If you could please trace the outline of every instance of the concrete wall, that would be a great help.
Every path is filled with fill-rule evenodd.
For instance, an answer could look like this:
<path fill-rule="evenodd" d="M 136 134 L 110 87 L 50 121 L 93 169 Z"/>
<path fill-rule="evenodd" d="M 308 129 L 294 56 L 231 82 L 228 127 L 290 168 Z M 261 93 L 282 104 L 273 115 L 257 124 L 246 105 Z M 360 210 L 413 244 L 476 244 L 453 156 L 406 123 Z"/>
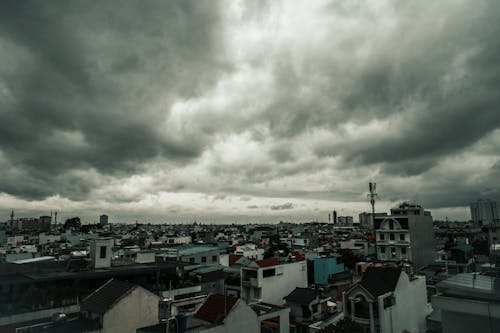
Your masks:
<path fill-rule="evenodd" d="M 5 255 L 5 261 L 11 263 L 18 260 L 30 259 L 33 258 L 33 253 L 23 252 L 19 252 L 21 253 L 9 253 Z"/>
<path fill-rule="evenodd" d="M 307 266 L 306 261 L 301 261 L 299 262 L 289 263 L 275 267 L 277 271 L 279 267 L 283 267 L 283 275 L 276 275 L 272 277 L 263 278 L 263 269 L 259 269 L 259 278 L 262 282 L 261 295 L 260 299 L 264 302 L 266 302 L 279 305 L 284 304 L 283 298 L 292 292 L 297 287 L 305 288 L 308 286 L 307 277 Z"/>
<path fill-rule="evenodd" d="M 405 329 L 410 332 L 425 332 L 426 326 L 426 318 L 428 312 L 425 277 L 419 276 L 415 279 L 410 281 L 407 274 L 402 271 L 397 286 L 394 293 L 396 304 L 384 310 L 382 297 L 379 297 L 379 315 L 381 328 L 381 332 L 401 332 Z"/>
<path fill-rule="evenodd" d="M 412 216 L 408 216 L 410 236 L 410 243 L 413 263 L 415 264 L 417 270 L 422 267 L 431 264 L 434 258 L 434 240 L 433 221 L 431 216 Z"/>
<path fill-rule="evenodd" d="M 480 332 L 500 332 L 500 304 L 490 301 L 483 301 L 457 297 L 446 296 L 440 294 L 432 296 L 432 302 L 434 309 L 440 309 L 442 312 L 442 321 L 443 333 Z"/>
<path fill-rule="evenodd" d="M 132 292 L 122 299 L 105 314 L 103 320 L 103 332 L 110 333 L 135 333 L 137 328 L 153 325 L 158 323 L 158 309 L 159 297 L 143 288 L 137 287 Z"/>
<path fill-rule="evenodd" d="M 93 268 L 103 268 L 111 266 L 111 262 L 113 239 L 97 239 L 92 241 L 90 245 L 90 256 L 92 263 Z M 101 247 L 106 247 L 105 257 L 101 259 L 100 253 L 101 255 Z"/>
<path fill-rule="evenodd" d="M 181 260 L 185 262 L 192 262 L 198 264 L 218 264 L 219 262 L 220 251 L 219 249 L 215 249 L 213 250 L 209 250 L 201 252 L 183 255 L 181 255 Z M 202 258 L 205 257 L 207 262 L 203 262 Z M 215 261 L 211 259 L 215 256 Z"/>
<path fill-rule="evenodd" d="M 201 285 L 196 285 L 196 286 L 181 288 L 163 291 L 162 292 L 162 296 L 165 298 L 170 298 L 174 299 L 182 297 L 184 295 L 190 294 L 199 293 L 203 290 L 202 289 Z"/>
<path fill-rule="evenodd" d="M 476 333 L 485 332 L 500 332 L 500 319 L 490 318 L 487 316 L 482 316 L 468 315 L 468 314 L 443 311 L 442 314 L 442 325 L 443 333 L 461 333 L 478 332 Z"/>
<path fill-rule="evenodd" d="M 333 274 L 345 271 L 344 264 L 337 264 L 336 258 L 317 258 L 313 260 L 314 270 L 314 284 L 328 284 L 328 277 Z"/>

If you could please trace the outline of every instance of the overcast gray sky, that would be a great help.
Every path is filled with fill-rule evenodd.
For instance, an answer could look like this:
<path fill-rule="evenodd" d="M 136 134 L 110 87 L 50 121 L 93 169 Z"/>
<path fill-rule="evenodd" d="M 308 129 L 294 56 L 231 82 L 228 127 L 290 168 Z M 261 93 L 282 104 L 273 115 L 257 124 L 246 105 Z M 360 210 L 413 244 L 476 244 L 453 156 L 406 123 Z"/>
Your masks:
<path fill-rule="evenodd" d="M 500 2 L 495 0 L 389 1 L 344 0 L 322 1 L 13 1 L 0 2 L 0 210 L 6 220 L 11 208 L 25 214 L 59 210 L 62 214 L 92 216 L 105 212 L 120 219 L 180 220 L 203 219 L 212 220 L 326 220 L 328 211 L 335 209 L 342 215 L 355 215 L 370 208 L 366 197 L 369 180 L 377 181 L 380 198 L 377 208 L 382 212 L 402 200 L 411 200 L 430 209 L 437 218 L 469 219 L 468 203 L 479 198 L 499 198 L 500 175 Z"/>

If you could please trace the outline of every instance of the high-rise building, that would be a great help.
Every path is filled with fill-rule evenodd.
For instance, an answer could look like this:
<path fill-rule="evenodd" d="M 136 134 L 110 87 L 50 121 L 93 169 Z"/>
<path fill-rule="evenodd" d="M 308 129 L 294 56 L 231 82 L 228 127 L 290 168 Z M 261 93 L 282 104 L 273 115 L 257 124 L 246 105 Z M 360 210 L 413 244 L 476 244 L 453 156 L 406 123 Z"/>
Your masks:
<path fill-rule="evenodd" d="M 500 219 L 500 202 L 487 199 L 480 199 L 475 202 L 470 204 L 471 218 L 475 225 L 484 225 L 493 223 L 496 220 Z"/>
<path fill-rule="evenodd" d="M 372 213 L 367 212 L 363 212 L 358 215 L 359 217 L 359 225 L 361 228 L 368 229 L 373 232 L 373 224 Z M 383 212 L 385 213 L 375 213 L 375 217 L 387 216 L 387 213 Z"/>
<path fill-rule="evenodd" d="M 100 221 L 101 226 L 104 226 L 108 224 L 108 215 L 100 215 L 99 221 Z"/>
<path fill-rule="evenodd" d="M 430 212 L 424 210 L 420 205 L 416 205 L 405 202 L 396 207 L 391 209 L 391 215 L 383 216 L 375 216 L 374 223 L 376 238 L 377 259 L 383 261 L 395 261 L 408 260 L 414 263 L 417 269 L 432 263 L 434 256 L 434 243 L 433 220 Z"/>

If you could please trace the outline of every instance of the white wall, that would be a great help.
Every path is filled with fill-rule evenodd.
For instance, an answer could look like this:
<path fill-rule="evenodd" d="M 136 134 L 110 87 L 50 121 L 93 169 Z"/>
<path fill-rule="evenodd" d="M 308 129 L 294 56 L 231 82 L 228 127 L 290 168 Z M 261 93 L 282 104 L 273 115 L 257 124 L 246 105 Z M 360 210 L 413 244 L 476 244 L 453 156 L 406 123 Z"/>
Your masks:
<path fill-rule="evenodd" d="M 224 321 L 224 325 L 220 325 L 215 327 L 209 328 L 205 330 L 201 330 L 200 332 L 205 333 L 260 333 L 260 326 L 258 322 L 256 313 L 247 305 L 241 300 L 240 299 L 236 305 L 233 308 Z"/>
<path fill-rule="evenodd" d="M 426 287 L 425 276 L 416 276 L 415 280 L 410 281 L 406 273 L 402 272 L 395 290 L 394 295 L 396 300 L 396 304 L 385 309 L 383 307 L 383 301 L 379 297 L 379 315 L 381 328 L 381 332 L 401 332 L 406 329 L 411 332 L 425 332 L 426 326 L 426 317 L 429 313 L 428 312 Z"/>
<path fill-rule="evenodd" d="M 105 314 L 103 320 L 103 331 L 107 333 L 135 333 L 137 328 L 153 325 L 159 323 L 158 314 L 158 309 L 159 297 L 141 287 L 137 287 L 132 292 L 122 299 Z"/>
<path fill-rule="evenodd" d="M 90 257 L 94 268 L 99 268 L 110 267 L 111 265 L 112 248 L 113 240 L 111 239 L 95 239 L 90 245 Z M 100 250 L 102 246 L 106 246 L 106 254 L 105 258 L 100 258 Z"/>
<path fill-rule="evenodd" d="M 261 295 L 260 299 L 264 302 L 266 302 L 279 305 L 284 304 L 283 298 L 292 292 L 296 287 L 300 287 L 304 288 L 308 286 L 307 279 L 307 265 L 306 261 L 300 261 L 272 267 L 269 268 L 274 268 L 278 271 L 281 266 L 283 269 L 283 274 L 265 278 L 262 277 L 262 271 L 268 268 L 267 268 L 259 269 L 259 278 L 262 282 Z"/>

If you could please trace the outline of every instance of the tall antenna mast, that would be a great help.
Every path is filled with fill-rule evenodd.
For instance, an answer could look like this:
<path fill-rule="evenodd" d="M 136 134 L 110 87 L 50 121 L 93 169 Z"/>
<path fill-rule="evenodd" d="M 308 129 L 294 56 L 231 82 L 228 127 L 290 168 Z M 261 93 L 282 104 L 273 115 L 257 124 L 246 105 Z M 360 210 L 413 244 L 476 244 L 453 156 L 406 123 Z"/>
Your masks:
<path fill-rule="evenodd" d="M 375 213 L 375 199 L 377 198 L 376 187 L 376 183 L 374 182 L 370 182 L 369 185 L 369 192 L 368 197 L 370 198 L 370 202 L 372 207 L 372 214 L 374 217 Z"/>
<path fill-rule="evenodd" d="M 372 208 L 371 220 L 372 224 L 371 228 L 374 229 L 375 227 L 375 199 L 377 198 L 376 187 L 376 183 L 374 182 L 369 182 L 369 191 L 368 198 L 370 199 L 370 203 Z"/>

